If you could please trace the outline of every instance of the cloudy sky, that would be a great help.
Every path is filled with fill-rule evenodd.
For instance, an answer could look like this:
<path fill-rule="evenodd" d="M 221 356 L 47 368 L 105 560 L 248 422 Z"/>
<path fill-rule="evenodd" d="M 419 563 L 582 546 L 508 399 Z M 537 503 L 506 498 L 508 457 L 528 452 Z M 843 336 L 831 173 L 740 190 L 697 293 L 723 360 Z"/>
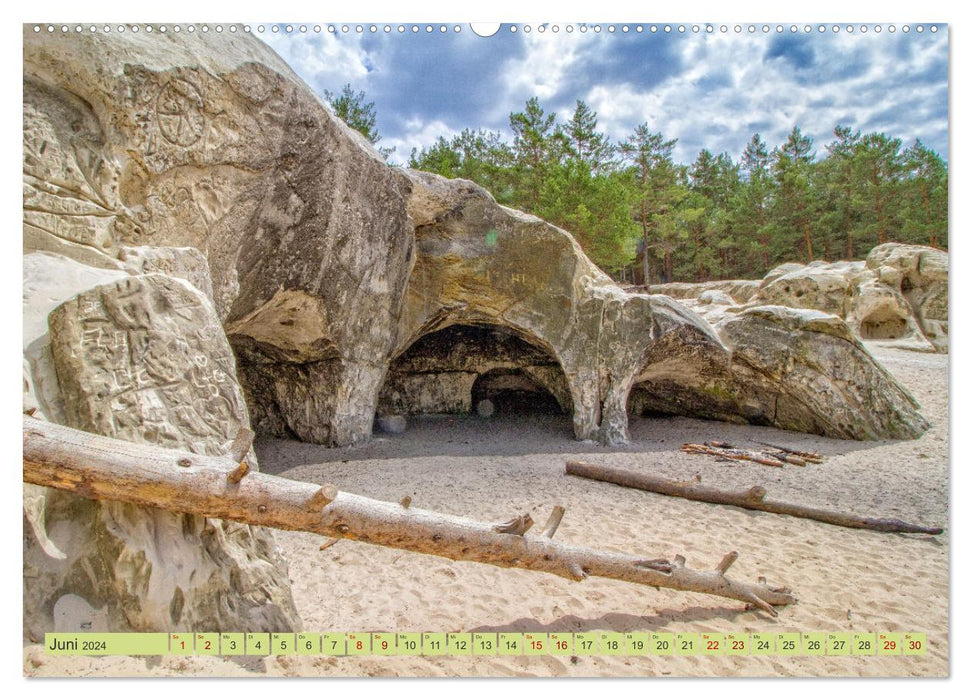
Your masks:
<path fill-rule="evenodd" d="M 812 137 L 821 155 L 837 124 L 899 136 L 908 146 L 916 137 L 948 158 L 948 45 L 947 28 L 889 32 L 886 24 L 878 34 L 870 24 L 866 33 L 826 24 L 827 32 L 783 29 L 742 26 L 693 32 L 692 25 L 651 32 L 651 24 L 610 32 L 560 25 L 558 32 L 505 25 L 493 37 L 479 37 L 463 24 L 459 33 L 434 31 L 385 31 L 381 24 L 373 35 L 366 24 L 360 34 L 352 24 L 349 33 L 321 31 L 271 33 L 269 25 L 261 36 L 320 94 L 349 83 L 375 103 L 382 146 L 398 148 L 391 160 L 405 162 L 413 148 L 431 145 L 437 136 L 449 136 L 469 127 L 501 131 L 509 138 L 508 117 L 534 95 L 563 122 L 569 118 L 578 98 L 597 111 L 600 129 L 621 140 L 643 121 L 669 138 L 677 138 L 676 159 L 690 163 L 702 148 L 727 152 L 737 159 L 755 131 L 772 146 L 780 144 L 795 124 Z"/>

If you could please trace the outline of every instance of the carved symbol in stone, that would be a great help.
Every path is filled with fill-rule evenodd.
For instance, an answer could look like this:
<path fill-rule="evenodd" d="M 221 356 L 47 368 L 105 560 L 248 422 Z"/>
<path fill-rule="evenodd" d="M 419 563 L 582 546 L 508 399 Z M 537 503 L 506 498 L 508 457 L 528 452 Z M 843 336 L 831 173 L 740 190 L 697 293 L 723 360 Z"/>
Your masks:
<path fill-rule="evenodd" d="M 198 88 L 187 81 L 180 79 L 173 79 L 164 86 L 158 96 L 156 103 L 157 120 L 161 134 L 170 143 L 184 147 L 190 146 L 200 139 L 205 126 L 205 118 L 203 112 L 203 99 Z"/>

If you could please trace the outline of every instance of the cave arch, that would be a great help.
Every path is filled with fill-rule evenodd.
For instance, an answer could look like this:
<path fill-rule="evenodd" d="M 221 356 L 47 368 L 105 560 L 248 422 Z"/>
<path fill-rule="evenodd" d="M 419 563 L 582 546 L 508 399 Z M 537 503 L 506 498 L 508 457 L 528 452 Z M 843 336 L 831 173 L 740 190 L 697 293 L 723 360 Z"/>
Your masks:
<path fill-rule="evenodd" d="M 867 314 L 860 322 L 860 336 L 866 340 L 879 340 L 896 339 L 904 337 L 908 334 L 908 319 L 890 309 L 882 308 Z"/>
<path fill-rule="evenodd" d="M 471 388 L 471 406 L 481 416 L 502 415 L 528 413 L 552 415 L 561 415 L 566 412 L 558 400 L 544 385 L 532 378 L 520 368 L 496 368 L 478 375 Z"/>
<path fill-rule="evenodd" d="M 472 322 L 440 325 L 419 336 L 392 359 L 378 398 L 376 415 L 469 414 L 474 412 L 478 401 L 489 399 L 500 413 L 518 413 L 571 414 L 573 404 L 571 391 L 565 372 L 553 352 L 538 339 L 517 329 L 490 323 Z"/>

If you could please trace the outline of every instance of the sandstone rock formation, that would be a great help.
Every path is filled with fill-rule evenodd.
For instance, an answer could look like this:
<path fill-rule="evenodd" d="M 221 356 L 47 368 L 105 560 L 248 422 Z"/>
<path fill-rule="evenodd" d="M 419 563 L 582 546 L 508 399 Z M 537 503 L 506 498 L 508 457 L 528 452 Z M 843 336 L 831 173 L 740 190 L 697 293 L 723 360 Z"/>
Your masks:
<path fill-rule="evenodd" d="M 198 248 L 209 263 L 214 304 L 237 352 L 255 423 L 266 431 L 292 434 L 309 441 L 344 444 L 367 438 L 413 252 L 400 178 L 360 136 L 343 125 L 265 44 L 243 33 L 202 34 L 95 33 L 66 37 L 35 33 L 24 27 L 24 193 L 25 227 L 32 250 L 80 251 L 90 259 L 117 258 L 124 247 Z M 307 383 L 335 387 L 325 395 L 302 392 Z M 159 270 L 157 258 L 144 270 Z"/>
<path fill-rule="evenodd" d="M 842 317 L 859 338 L 915 350 L 947 352 L 948 343 L 947 285 L 948 257 L 946 252 L 922 246 L 887 243 L 873 249 L 866 261 L 836 262 L 815 261 L 807 265 L 787 263 L 774 268 L 761 280 L 727 280 L 699 283 L 675 283 L 651 286 L 651 291 L 681 299 L 714 324 L 721 320 L 733 309 L 718 308 L 731 305 L 741 308 L 769 305 L 824 311 Z"/>
<path fill-rule="evenodd" d="M 907 302 L 924 337 L 933 344 L 938 351 L 946 352 L 948 348 L 948 277 L 949 257 L 946 252 L 928 247 L 889 243 L 874 248 L 867 257 L 866 268 L 875 272 L 879 281 L 902 295 Z"/>
<path fill-rule="evenodd" d="M 764 306 L 737 313 L 735 305 L 758 299 L 753 282 L 731 282 L 708 288 L 701 303 L 712 323 L 671 297 L 623 291 L 589 261 L 570 234 L 528 214 L 505 208 L 474 183 L 389 167 L 363 138 L 343 125 L 267 46 L 244 32 L 160 34 L 132 33 L 50 35 L 24 30 L 24 404 L 40 418 L 135 441 L 218 454 L 247 421 L 259 432 L 337 446 L 369 438 L 376 416 L 391 434 L 406 428 L 405 414 L 447 411 L 501 413 L 515 397 L 572 415 L 575 437 L 617 444 L 627 439 L 628 411 L 634 408 L 772 425 L 850 438 L 909 438 L 926 428 L 911 397 L 877 366 L 839 318 Z M 31 490 L 26 511 L 36 537 L 25 537 L 27 633 L 86 615 L 114 629 L 291 629 L 298 624 L 284 569 L 268 532 Z M 921 308 L 921 322 L 946 334 L 946 285 L 939 259 L 900 253 L 874 257 L 874 277 L 899 280 L 898 295 Z M 873 310 L 852 323 L 876 323 Z"/>
<path fill-rule="evenodd" d="M 65 556 L 58 560 L 32 546 L 25 547 L 25 629 L 32 638 L 57 628 L 57 612 L 66 594 L 76 610 L 80 599 L 91 612 L 87 619 L 109 630 L 252 629 L 286 631 L 300 626 L 290 591 L 286 567 L 268 530 L 111 502 L 90 501 L 51 489 L 46 495 L 43 531 Z M 50 315 L 50 351 L 60 390 L 65 424 L 90 432 L 135 442 L 182 448 L 198 454 L 226 454 L 237 430 L 249 422 L 241 389 L 235 380 L 234 358 L 211 303 L 197 289 L 179 279 L 158 275 L 129 276 L 89 289 L 59 305 Z M 255 455 L 249 453 L 246 461 L 256 469 Z"/>
<path fill-rule="evenodd" d="M 677 299 L 697 299 L 706 292 L 715 291 L 723 293 L 738 304 L 747 303 L 757 293 L 761 282 L 760 280 L 718 280 L 709 282 L 693 283 L 678 282 L 663 284 L 651 285 L 649 291 L 653 294 L 662 294 Z"/>
<path fill-rule="evenodd" d="M 728 305 L 733 299 L 718 289 L 706 289 L 698 303 L 718 309 L 723 322 L 714 326 L 667 296 L 627 293 L 618 288 L 588 261 L 567 233 L 536 218 L 499 206 L 487 192 L 470 182 L 407 171 L 412 184 L 408 210 L 415 225 L 417 255 L 399 325 L 397 347 L 381 397 L 381 408 L 390 412 L 469 412 L 476 402 L 476 390 L 498 373 L 509 392 L 522 391 L 573 414 L 576 437 L 612 443 L 626 441 L 628 405 L 633 389 L 633 409 L 766 424 L 846 438 L 914 437 L 927 428 L 912 398 L 877 365 L 840 319 L 823 314 L 770 307 L 754 309 L 738 317 Z M 869 396 L 879 408 L 868 411 L 861 396 Z"/>

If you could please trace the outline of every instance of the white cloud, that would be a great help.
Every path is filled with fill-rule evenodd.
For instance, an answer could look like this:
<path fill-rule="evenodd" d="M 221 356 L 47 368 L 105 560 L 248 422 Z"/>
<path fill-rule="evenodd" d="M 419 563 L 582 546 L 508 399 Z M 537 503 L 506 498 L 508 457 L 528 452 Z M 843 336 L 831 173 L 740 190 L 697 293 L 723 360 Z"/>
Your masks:
<path fill-rule="evenodd" d="M 316 90 L 329 85 L 339 86 L 349 82 L 354 83 L 364 78 L 368 73 L 369 57 L 361 45 L 361 36 L 356 34 L 337 35 L 328 33 L 283 35 L 273 34 L 260 35 L 296 72 Z"/>
<path fill-rule="evenodd" d="M 406 122 L 404 133 L 396 137 L 383 138 L 379 145 L 383 147 L 395 147 L 395 151 L 389 159 L 394 162 L 406 164 L 413 148 L 427 148 L 435 143 L 439 136 L 449 139 L 460 132 L 461 128 L 457 129 L 439 120 L 425 122 L 419 119 L 410 119 Z"/>
<path fill-rule="evenodd" d="M 812 37 L 808 42 L 817 59 L 812 69 L 800 72 L 785 58 L 761 60 L 773 37 L 719 35 L 686 38 L 682 50 L 682 64 L 688 68 L 647 91 L 628 84 L 595 86 L 588 95 L 588 102 L 598 113 L 601 128 L 615 138 L 624 138 L 638 124 L 646 120 L 652 130 L 659 130 L 668 138 L 680 138 L 674 156 L 683 163 L 692 161 L 702 146 L 715 152 L 726 150 L 737 159 L 752 133 L 757 129 L 770 146 L 781 144 L 794 124 L 813 137 L 819 153 L 832 138 L 832 128 L 841 123 L 866 130 L 887 130 L 908 144 L 917 136 L 942 134 L 948 128 L 940 107 L 933 102 L 943 87 L 937 83 L 914 83 L 913 77 L 946 57 L 946 42 L 927 37 L 870 35 Z M 893 42 L 912 41 L 910 56 L 902 59 L 895 55 Z M 840 72 L 859 63 L 862 67 L 859 76 L 841 77 Z M 728 76 L 727 84 L 704 85 L 719 74 Z M 906 105 L 918 104 L 920 114 L 911 114 Z M 886 115 L 896 113 L 900 116 L 890 121 Z M 818 72 L 819 80 L 810 80 Z"/>
<path fill-rule="evenodd" d="M 535 31 L 522 35 L 525 51 L 523 57 L 506 62 L 504 80 L 505 93 L 504 105 L 511 103 L 520 105 L 533 96 L 538 97 L 541 103 L 557 94 L 564 80 L 576 70 L 582 70 L 581 57 L 586 48 L 601 37 L 590 32 L 582 33 L 576 31 L 569 33 L 562 31 L 555 34 L 549 31 L 542 33 Z"/>

